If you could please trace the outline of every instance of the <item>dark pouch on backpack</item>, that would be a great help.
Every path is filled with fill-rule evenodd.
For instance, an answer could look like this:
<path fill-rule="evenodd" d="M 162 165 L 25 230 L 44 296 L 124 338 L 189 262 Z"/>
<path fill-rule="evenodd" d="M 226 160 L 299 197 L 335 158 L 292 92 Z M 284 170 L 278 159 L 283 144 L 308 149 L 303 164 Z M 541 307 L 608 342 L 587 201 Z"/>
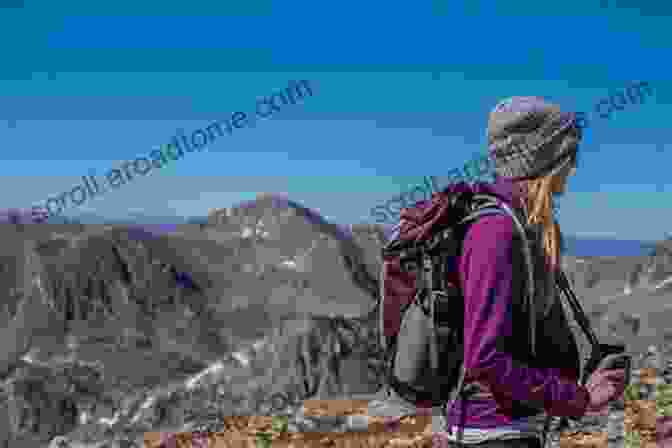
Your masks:
<path fill-rule="evenodd" d="M 430 339 L 433 333 L 432 325 L 425 312 L 416 300 L 409 305 L 403 317 L 399 333 L 397 337 L 397 356 L 395 356 L 393 373 L 396 379 L 419 391 L 426 391 L 431 384 L 427 384 L 432 378 L 430 371 Z"/>
<path fill-rule="evenodd" d="M 455 306 L 460 297 L 451 297 L 441 294 L 433 294 L 434 311 L 432 320 L 428 308 L 432 302 L 422 303 L 415 301 L 410 304 L 404 315 L 398 336 L 393 372 L 394 378 L 417 393 L 417 400 L 429 400 L 440 403 L 448 396 L 451 386 L 455 384 L 463 357 L 460 327 L 451 326 L 458 319 L 462 319 L 461 308 Z"/>

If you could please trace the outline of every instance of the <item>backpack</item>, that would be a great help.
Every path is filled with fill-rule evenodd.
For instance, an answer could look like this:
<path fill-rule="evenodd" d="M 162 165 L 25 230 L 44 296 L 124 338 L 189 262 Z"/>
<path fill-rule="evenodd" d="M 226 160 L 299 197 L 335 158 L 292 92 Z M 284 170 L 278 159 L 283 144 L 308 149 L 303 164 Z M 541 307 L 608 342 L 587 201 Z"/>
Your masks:
<path fill-rule="evenodd" d="M 385 387 L 389 393 L 391 389 L 405 400 L 415 405 L 440 406 L 456 399 L 463 391 L 464 372 L 462 368 L 464 303 L 460 286 L 457 262 L 461 253 L 463 240 L 470 225 L 483 216 L 494 214 L 504 214 L 512 217 L 523 240 L 523 248 L 528 274 L 528 297 L 534 297 L 533 265 L 524 229 L 514 212 L 496 196 L 489 194 L 477 194 L 469 188 L 463 191 L 445 191 L 431 200 L 444 202 L 440 219 L 433 220 L 427 237 L 403 240 L 398 229 L 403 223 L 403 217 L 390 239 L 382 249 L 381 288 L 378 305 L 379 315 L 379 342 L 383 351 L 385 370 Z M 530 312 L 530 325 L 532 348 L 534 354 L 535 323 L 534 313 Z M 532 306 L 532 300 L 528 300 L 527 306 Z"/>

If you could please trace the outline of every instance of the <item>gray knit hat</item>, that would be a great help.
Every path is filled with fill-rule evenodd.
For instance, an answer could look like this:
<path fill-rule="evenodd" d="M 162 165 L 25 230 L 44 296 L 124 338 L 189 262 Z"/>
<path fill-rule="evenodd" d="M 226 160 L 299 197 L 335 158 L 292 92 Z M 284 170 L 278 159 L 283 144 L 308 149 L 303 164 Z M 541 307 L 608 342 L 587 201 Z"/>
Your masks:
<path fill-rule="evenodd" d="M 581 138 L 581 130 L 576 124 L 576 113 L 562 112 L 557 104 L 550 103 L 539 97 L 511 97 L 499 103 L 490 113 L 488 127 L 488 136 L 489 154 L 494 163 L 496 175 L 516 180 L 536 178 L 557 171 L 576 157 L 577 145 Z M 574 136 L 573 144 L 566 144 L 568 135 Z"/>

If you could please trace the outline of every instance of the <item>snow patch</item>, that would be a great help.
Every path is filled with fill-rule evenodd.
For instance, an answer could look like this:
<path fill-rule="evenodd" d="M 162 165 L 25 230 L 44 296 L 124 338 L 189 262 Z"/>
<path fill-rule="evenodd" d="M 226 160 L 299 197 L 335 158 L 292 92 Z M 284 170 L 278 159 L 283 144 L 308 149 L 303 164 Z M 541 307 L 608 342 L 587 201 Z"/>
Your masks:
<path fill-rule="evenodd" d="M 672 284 L 672 276 L 671 276 L 666 279 L 665 279 L 655 286 L 653 289 L 656 290 L 660 289 L 670 284 Z"/>
<path fill-rule="evenodd" d="M 209 366 L 201 372 L 198 373 L 192 377 L 188 379 L 185 383 L 185 385 L 188 390 L 192 390 L 205 376 L 216 373 L 224 368 L 224 364 L 220 361 L 218 361 L 213 364 Z"/>
<path fill-rule="evenodd" d="M 232 354 L 232 357 L 238 361 L 245 367 L 249 367 L 250 361 L 249 357 L 248 357 L 243 353 L 239 351 Z"/>
<path fill-rule="evenodd" d="M 295 270 L 297 268 L 297 264 L 296 261 L 289 259 L 291 260 L 286 260 L 280 263 L 281 266 L 287 267 Z"/>

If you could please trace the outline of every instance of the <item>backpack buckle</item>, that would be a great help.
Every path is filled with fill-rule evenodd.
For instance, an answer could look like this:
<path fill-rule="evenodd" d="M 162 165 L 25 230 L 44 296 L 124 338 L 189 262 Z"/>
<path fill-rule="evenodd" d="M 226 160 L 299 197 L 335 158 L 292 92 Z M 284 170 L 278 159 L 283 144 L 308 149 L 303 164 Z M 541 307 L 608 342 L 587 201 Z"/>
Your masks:
<path fill-rule="evenodd" d="M 435 329 L 439 336 L 448 336 L 456 330 L 456 324 L 463 319 L 463 316 L 457 316 L 455 310 L 457 304 L 461 304 L 461 296 L 458 289 L 451 286 L 451 293 L 444 291 L 433 291 L 433 304 L 432 302 L 434 325 Z"/>
<path fill-rule="evenodd" d="M 448 227 L 438 232 L 433 236 L 432 236 L 427 245 L 427 250 L 430 252 L 434 252 L 438 250 L 453 249 L 453 246 L 447 247 L 443 247 L 444 242 L 453 242 L 454 231 L 454 227 Z"/>

